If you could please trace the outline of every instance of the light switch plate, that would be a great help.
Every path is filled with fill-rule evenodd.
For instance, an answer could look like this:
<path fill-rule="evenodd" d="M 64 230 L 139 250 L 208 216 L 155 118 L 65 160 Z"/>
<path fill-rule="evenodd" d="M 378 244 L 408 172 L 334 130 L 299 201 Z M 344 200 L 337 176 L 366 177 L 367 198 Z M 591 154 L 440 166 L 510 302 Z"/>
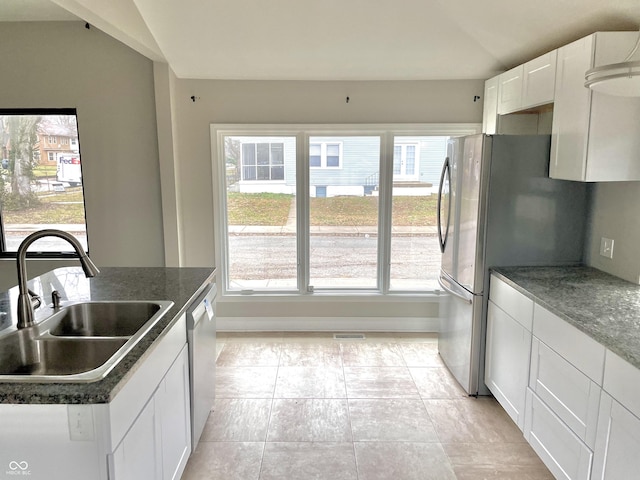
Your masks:
<path fill-rule="evenodd" d="M 600 255 L 610 259 L 613 258 L 614 241 L 615 240 L 603 237 L 601 238 L 600 251 Z"/>

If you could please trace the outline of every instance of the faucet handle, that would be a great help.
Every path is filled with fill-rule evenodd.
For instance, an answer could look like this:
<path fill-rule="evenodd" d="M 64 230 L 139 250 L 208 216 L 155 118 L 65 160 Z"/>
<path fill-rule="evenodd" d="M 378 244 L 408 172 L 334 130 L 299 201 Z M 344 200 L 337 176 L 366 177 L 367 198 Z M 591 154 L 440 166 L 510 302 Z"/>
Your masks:
<path fill-rule="evenodd" d="M 32 306 L 33 309 L 39 308 L 42 304 L 42 300 L 40 296 L 36 294 L 33 290 L 29 289 L 28 288 L 28 293 L 29 293 Z"/>

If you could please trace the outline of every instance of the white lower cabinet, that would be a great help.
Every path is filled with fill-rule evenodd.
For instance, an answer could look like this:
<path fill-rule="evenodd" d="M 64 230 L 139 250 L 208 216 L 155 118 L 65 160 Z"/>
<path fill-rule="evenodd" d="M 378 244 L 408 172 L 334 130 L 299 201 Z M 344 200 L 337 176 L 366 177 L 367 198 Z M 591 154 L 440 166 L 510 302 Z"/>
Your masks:
<path fill-rule="evenodd" d="M 592 480 L 619 480 L 640 478 L 640 419 L 626 409 L 605 392 L 603 392 L 600 404 L 596 442 L 594 457 Z"/>
<path fill-rule="evenodd" d="M 155 395 L 155 408 L 159 419 L 162 465 L 162 480 L 176 480 L 180 478 L 185 467 L 191 451 L 189 381 L 188 350 L 186 346 L 166 376 Z"/>
<path fill-rule="evenodd" d="M 185 346 L 144 408 L 113 453 L 112 467 L 110 471 L 110 480 L 137 480 L 141 479 L 176 480 L 180 478 L 186 465 L 190 452 L 190 440 L 188 352 Z"/>
<path fill-rule="evenodd" d="M 487 334 L 485 376 L 485 383 L 494 396 L 522 431 L 524 427 L 525 395 L 530 361 L 529 356 L 531 345 L 531 333 L 519 323 L 489 300 L 487 320 Z"/>
<path fill-rule="evenodd" d="M 113 454 L 113 460 L 109 478 L 121 480 L 138 480 L 144 478 L 155 479 L 159 478 L 160 468 L 156 437 L 156 426 L 154 402 L 153 397 L 142 411 L 135 422 Z"/>
<path fill-rule="evenodd" d="M 589 480 L 593 453 L 580 439 L 542 400 L 534 394 L 532 390 L 528 388 L 527 392 L 525 422 L 525 437 L 535 451 L 552 473 L 556 479 L 571 480 Z"/>
<path fill-rule="evenodd" d="M 569 322 L 524 295 L 506 282 L 492 274 L 490 285 L 487 327 L 485 382 L 505 410 L 523 431 L 523 435 L 557 480 L 640 480 L 640 369 L 604 346 Z M 525 396 L 522 408 L 521 394 Z"/>

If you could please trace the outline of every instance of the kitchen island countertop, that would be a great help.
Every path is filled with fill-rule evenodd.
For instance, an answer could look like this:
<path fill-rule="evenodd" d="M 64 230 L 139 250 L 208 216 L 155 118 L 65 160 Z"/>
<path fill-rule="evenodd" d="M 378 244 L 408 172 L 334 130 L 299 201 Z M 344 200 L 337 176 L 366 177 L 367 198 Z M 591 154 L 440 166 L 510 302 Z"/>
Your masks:
<path fill-rule="evenodd" d="M 581 266 L 555 266 L 553 267 L 515 267 L 493 268 L 492 272 L 517 290 L 588 335 L 595 340 L 640 370 L 640 286 L 626 281 L 591 267 Z"/>
<path fill-rule="evenodd" d="M 57 289 L 62 295 L 62 300 L 81 301 L 130 300 L 168 300 L 175 303 L 166 314 L 114 368 L 102 380 L 88 383 L 34 383 L 0 382 L 0 403 L 25 404 L 85 404 L 110 402 L 144 358 L 155 341 L 179 319 L 181 315 L 207 284 L 214 281 L 215 268 L 113 267 L 103 268 L 95 278 L 86 278 L 79 266 L 57 269 L 35 278 L 29 282 L 29 287 L 34 290 L 47 302 L 51 294 L 51 289 Z M 16 318 L 17 286 L 0 297 L 0 309 L 3 313 L 0 331 L 15 329 Z M 42 320 L 39 316 L 50 314 L 51 308 L 45 307 L 36 311 L 36 321 Z"/>

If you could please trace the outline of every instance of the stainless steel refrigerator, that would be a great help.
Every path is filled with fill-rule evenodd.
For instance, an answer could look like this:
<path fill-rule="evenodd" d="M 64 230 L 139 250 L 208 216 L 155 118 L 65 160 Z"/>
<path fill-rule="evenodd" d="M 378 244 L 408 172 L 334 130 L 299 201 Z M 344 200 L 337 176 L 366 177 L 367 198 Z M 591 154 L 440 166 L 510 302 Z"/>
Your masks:
<path fill-rule="evenodd" d="M 438 230 L 442 259 L 439 283 L 448 294 L 439 306 L 441 320 L 438 347 L 442 360 L 468 394 L 490 394 L 484 383 L 484 351 L 490 268 L 496 266 L 576 264 L 582 262 L 589 190 L 589 185 L 582 183 L 548 179 L 550 136 L 475 135 L 450 139 L 442 172 L 438 200 Z"/>

